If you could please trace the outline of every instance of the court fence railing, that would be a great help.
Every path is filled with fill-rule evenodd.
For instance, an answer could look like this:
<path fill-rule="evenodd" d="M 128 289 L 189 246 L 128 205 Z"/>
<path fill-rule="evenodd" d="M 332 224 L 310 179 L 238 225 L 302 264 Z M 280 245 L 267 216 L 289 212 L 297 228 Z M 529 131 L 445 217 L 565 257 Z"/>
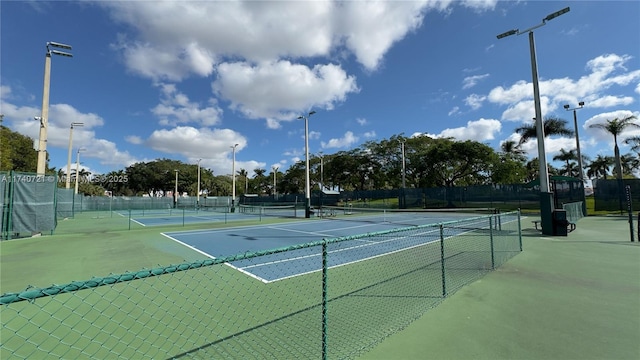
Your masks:
<path fill-rule="evenodd" d="M 346 237 L 327 239 L 288 247 L 184 263 L 80 281 L 0 295 L 0 309 L 2 317 L 0 359 L 64 358 L 142 359 L 179 358 L 209 359 L 220 358 L 345 359 L 358 357 L 392 334 L 398 332 L 457 290 L 503 264 L 522 250 L 520 213 L 516 211 L 436 224 L 409 227 Z"/>

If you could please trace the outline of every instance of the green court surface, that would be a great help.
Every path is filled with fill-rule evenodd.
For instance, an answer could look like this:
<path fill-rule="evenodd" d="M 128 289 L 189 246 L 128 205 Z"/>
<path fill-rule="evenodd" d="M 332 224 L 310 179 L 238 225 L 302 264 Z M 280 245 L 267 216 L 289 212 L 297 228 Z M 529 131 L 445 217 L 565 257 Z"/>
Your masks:
<path fill-rule="evenodd" d="M 362 360 L 385 359 L 618 359 L 640 359 L 640 244 L 630 242 L 629 225 L 626 217 L 587 217 L 579 221 L 577 229 L 566 237 L 547 237 L 530 228 L 531 218 L 523 220 L 523 252 L 510 260 L 494 272 L 463 288 L 403 330 L 393 335 L 369 352 L 361 356 Z"/>
<path fill-rule="evenodd" d="M 131 228 L 127 218 L 104 211 L 79 213 L 72 219 L 59 219 L 57 228 L 53 235 L 45 234 L 39 237 L 17 239 L 0 242 L 0 293 L 23 291 L 28 286 L 43 287 L 88 279 L 95 276 L 102 276 L 170 264 L 207 258 L 159 234 L 164 231 L 174 231 L 208 229 L 226 226 L 219 223 L 205 223 L 186 225 L 143 227 L 131 222 Z M 235 221 L 233 226 L 264 224 L 277 219 L 263 219 L 244 222 Z"/>
<path fill-rule="evenodd" d="M 430 309 L 420 318 L 358 358 L 363 359 L 639 359 L 640 354 L 640 244 L 629 242 L 629 227 L 626 217 L 590 217 L 579 220 L 577 228 L 566 237 L 545 237 L 534 229 L 530 218 L 522 218 L 524 251 L 469 285 L 462 287 L 446 299 L 435 299 L 424 307 Z M 55 235 L 0 242 L 0 293 L 23 291 L 27 285 L 40 287 L 175 263 L 200 260 L 206 257 L 162 236 L 160 232 L 213 228 L 212 224 L 128 229 L 128 223 L 104 214 L 92 213 L 59 222 Z M 320 313 L 303 295 L 320 292 L 317 273 L 295 279 L 295 287 L 283 282 L 274 283 L 272 298 L 263 292 L 254 306 L 267 302 L 264 298 L 280 300 L 272 306 L 287 315 L 291 312 L 291 304 L 310 311 L 297 313 L 282 325 L 310 324 Z M 225 267 L 213 267 L 194 272 L 189 284 L 218 279 L 221 284 L 235 284 L 234 292 L 225 286 L 215 304 L 222 307 L 246 299 L 252 299 L 248 280 Z M 170 281 L 170 285 L 195 295 L 204 302 L 211 289 L 185 289 L 187 271 Z M 351 279 L 360 283 L 373 269 L 354 267 L 337 269 L 330 278 L 340 278 L 347 269 Z M 339 312 L 353 308 L 336 304 L 329 308 L 328 317 L 335 324 L 356 314 Z M 338 327 L 334 333 L 328 333 L 331 340 L 337 342 L 348 333 L 365 334 L 373 329 L 356 330 Z M 301 337 L 292 343 L 301 344 L 309 340 L 300 334 L 311 332 L 316 340 L 318 328 L 294 328 Z M 276 342 L 293 340 L 280 338 L 270 325 L 263 328 L 265 338 Z M 155 291 L 151 285 L 144 293 L 136 290 L 132 305 L 149 302 L 142 294 Z M 293 288 L 300 291 L 299 298 L 280 299 L 277 294 Z M 170 301 L 161 305 L 162 311 L 175 311 L 175 305 Z M 400 304 L 390 302 L 387 312 L 402 311 Z M 330 291 L 340 291 L 342 284 L 328 287 Z M 94 293 L 99 295 L 107 291 L 106 287 Z M 366 312 L 367 306 L 359 306 L 360 311 Z M 367 297 L 357 297 L 361 304 Z M 51 299 L 67 299 L 66 295 Z M 150 330 L 149 337 L 158 335 Z M 423 285 L 412 280 L 411 285 Z M 151 278 L 150 285 L 159 281 Z M 260 224 L 255 221 L 246 225 Z"/>

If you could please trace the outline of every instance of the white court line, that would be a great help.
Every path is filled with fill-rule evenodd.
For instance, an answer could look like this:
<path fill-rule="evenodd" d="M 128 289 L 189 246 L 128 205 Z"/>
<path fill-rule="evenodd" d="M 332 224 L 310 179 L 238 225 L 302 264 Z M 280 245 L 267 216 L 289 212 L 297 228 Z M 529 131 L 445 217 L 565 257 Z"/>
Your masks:
<path fill-rule="evenodd" d="M 333 237 L 334 237 L 334 235 L 315 232 L 311 232 L 293 229 L 289 229 L 271 226 L 267 226 L 267 228 L 291 232 L 300 233 L 308 235 L 314 235 L 328 237 L 326 236 Z"/>
<path fill-rule="evenodd" d="M 129 220 L 138 224 L 144 227 L 146 227 L 146 225 L 132 218 L 129 219 Z"/>
<path fill-rule="evenodd" d="M 160 233 L 171 240 L 176 242 L 211 259 L 216 259 L 216 257 L 195 247 L 185 243 L 164 233 Z M 256 275 L 241 268 L 235 266 L 228 262 L 224 262 L 223 264 L 232 268 L 246 275 L 265 283 L 268 281 Z"/>

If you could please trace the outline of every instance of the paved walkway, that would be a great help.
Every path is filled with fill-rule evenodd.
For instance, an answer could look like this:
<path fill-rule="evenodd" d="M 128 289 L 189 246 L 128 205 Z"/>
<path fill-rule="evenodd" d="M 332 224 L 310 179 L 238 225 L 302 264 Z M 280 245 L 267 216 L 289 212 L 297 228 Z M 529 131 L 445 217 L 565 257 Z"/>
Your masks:
<path fill-rule="evenodd" d="M 631 243 L 628 219 L 624 217 L 587 217 L 579 221 L 577 228 L 566 237 L 543 236 L 533 228 L 532 218 L 522 218 L 524 251 L 510 260 L 498 270 L 463 288 L 402 331 L 390 337 L 371 351 L 363 355 L 360 359 L 563 359 L 640 359 L 640 246 L 638 242 L 636 225 L 636 242 Z"/>

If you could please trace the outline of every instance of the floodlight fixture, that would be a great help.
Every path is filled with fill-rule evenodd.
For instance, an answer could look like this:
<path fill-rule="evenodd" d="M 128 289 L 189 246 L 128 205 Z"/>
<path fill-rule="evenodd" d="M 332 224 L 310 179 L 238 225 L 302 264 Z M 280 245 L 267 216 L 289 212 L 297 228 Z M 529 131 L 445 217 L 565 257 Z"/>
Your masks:
<path fill-rule="evenodd" d="M 563 107 L 568 110 L 570 106 L 567 104 L 566 103 Z"/>
<path fill-rule="evenodd" d="M 501 34 L 497 35 L 497 39 L 502 39 L 502 38 L 517 34 L 518 33 L 518 29 L 514 29 L 510 30 Z"/>
<path fill-rule="evenodd" d="M 47 42 L 47 46 L 56 47 L 54 48 L 59 48 L 63 49 L 72 50 L 72 46 L 70 45 L 60 43 L 56 42 Z"/>
<path fill-rule="evenodd" d="M 55 50 L 50 50 L 50 53 L 56 55 L 68 57 L 73 57 L 73 55 L 69 53 Z"/>
<path fill-rule="evenodd" d="M 553 19 L 570 11 L 570 7 L 566 7 L 566 8 L 560 10 L 548 15 L 548 16 L 543 19 L 543 22 L 549 21 Z"/>
<path fill-rule="evenodd" d="M 585 101 L 581 101 L 577 104 L 581 107 L 583 107 L 585 103 L 583 102 Z"/>

